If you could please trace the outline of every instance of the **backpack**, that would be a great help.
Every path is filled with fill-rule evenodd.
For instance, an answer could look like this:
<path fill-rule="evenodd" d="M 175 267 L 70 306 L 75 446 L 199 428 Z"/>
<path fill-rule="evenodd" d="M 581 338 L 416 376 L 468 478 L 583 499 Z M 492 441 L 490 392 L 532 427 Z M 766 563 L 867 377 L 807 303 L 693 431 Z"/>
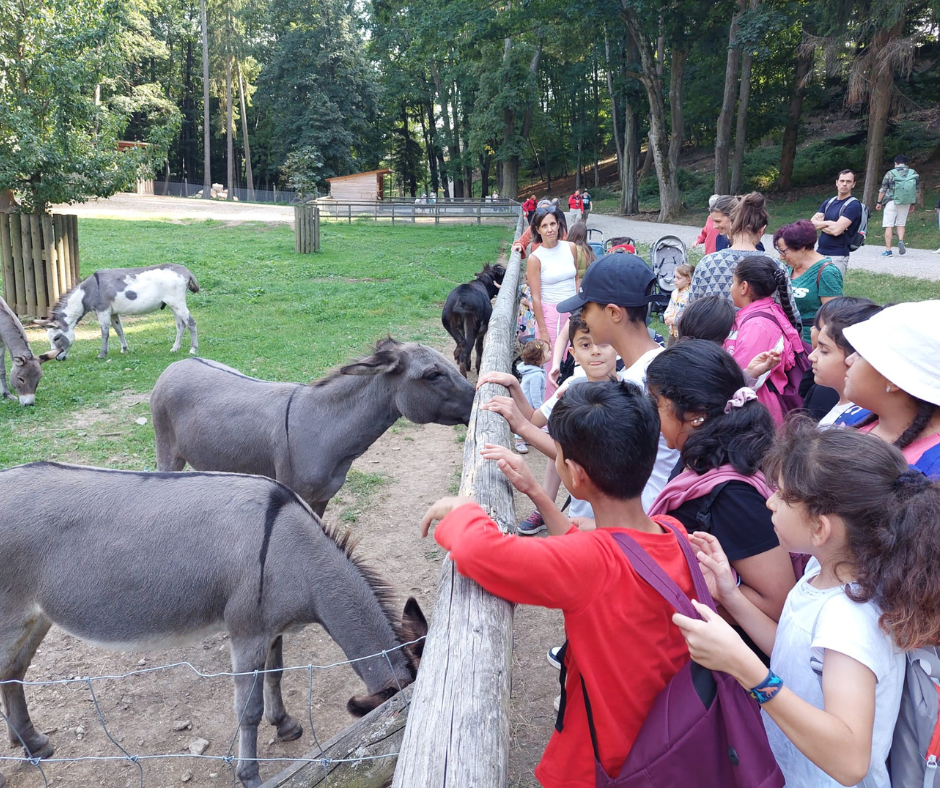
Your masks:
<path fill-rule="evenodd" d="M 940 688 L 935 677 L 940 678 L 940 647 L 935 646 L 915 649 L 907 653 L 905 678 L 900 707 L 889 757 L 889 769 L 892 785 L 916 788 L 940 788 L 940 781 L 937 777 L 940 754 Z"/>
<path fill-rule="evenodd" d="M 794 346 L 794 365 L 786 371 L 787 381 L 783 391 L 778 391 L 775 385 L 768 378 L 765 385 L 776 396 L 782 407 L 784 415 L 793 410 L 802 409 L 804 402 L 799 392 L 801 383 L 804 376 L 812 366 L 808 356 L 812 349 L 805 341 L 799 346 Z M 761 317 L 772 320 L 782 329 L 777 319 L 771 312 L 759 311 L 749 315 L 742 321 L 741 325 L 754 318 Z"/>
<path fill-rule="evenodd" d="M 708 670 L 690 659 L 657 696 L 618 775 L 614 778 L 608 777 L 601 763 L 589 697 L 583 679 L 581 683 L 595 757 L 595 785 L 599 788 L 673 788 L 680 785 L 694 785 L 698 788 L 783 788 L 784 779 L 768 743 L 759 706 L 729 674 Z M 682 614 L 695 618 L 700 618 L 685 593 L 630 535 L 615 532 L 612 537 L 628 559 L 635 572 Z M 692 575 L 697 599 L 715 609 L 693 550 L 681 526 L 677 528 L 668 517 L 657 521 L 674 534 Z M 556 729 L 562 723 L 562 704 Z"/>
<path fill-rule="evenodd" d="M 855 252 L 864 245 L 867 237 L 867 229 L 870 216 L 870 212 L 867 206 L 863 203 L 859 202 L 861 209 L 861 217 L 857 228 L 848 239 L 848 243 L 847 247 L 849 252 Z M 857 198 L 851 197 L 842 204 L 839 213 L 841 219 L 847 206 Z M 825 204 L 824 214 L 832 203 L 838 197 L 833 197 Z"/>
<path fill-rule="evenodd" d="M 894 185 L 893 199 L 897 205 L 913 205 L 916 201 L 916 186 L 918 174 L 909 168 L 892 170 Z"/>

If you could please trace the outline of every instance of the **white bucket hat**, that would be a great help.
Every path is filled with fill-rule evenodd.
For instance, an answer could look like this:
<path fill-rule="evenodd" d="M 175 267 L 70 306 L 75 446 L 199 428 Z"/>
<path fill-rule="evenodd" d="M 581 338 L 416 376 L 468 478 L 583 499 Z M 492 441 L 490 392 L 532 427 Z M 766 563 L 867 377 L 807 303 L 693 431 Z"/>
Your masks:
<path fill-rule="evenodd" d="M 842 333 L 855 350 L 885 378 L 914 397 L 940 406 L 940 299 L 899 304 L 886 308 L 866 321 L 845 328 Z"/>

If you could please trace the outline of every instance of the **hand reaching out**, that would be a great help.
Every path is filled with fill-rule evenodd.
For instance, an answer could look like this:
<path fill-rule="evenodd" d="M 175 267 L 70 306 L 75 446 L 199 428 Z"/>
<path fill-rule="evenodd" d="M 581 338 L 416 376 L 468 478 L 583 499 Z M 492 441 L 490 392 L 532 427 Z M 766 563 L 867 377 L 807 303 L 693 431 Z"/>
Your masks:
<path fill-rule="evenodd" d="M 757 658 L 731 626 L 717 613 L 695 599 L 691 601 L 702 620 L 690 618 L 679 613 L 675 613 L 672 618 L 673 622 L 680 630 L 687 643 L 692 659 L 704 667 L 737 675 L 740 671 L 740 665 L 747 662 L 749 657 Z"/>
<path fill-rule="evenodd" d="M 779 364 L 781 359 L 781 351 L 769 350 L 756 355 L 745 370 L 745 373 L 748 377 L 756 379 L 766 372 L 768 372 Z"/>
<path fill-rule="evenodd" d="M 518 384 L 518 380 L 510 373 L 495 371 L 491 371 L 485 373 L 479 377 L 476 386 L 478 390 L 485 384 L 490 383 L 503 386 L 510 389 L 514 384 Z"/>
<path fill-rule="evenodd" d="M 430 506 L 423 517 L 420 524 L 421 532 L 421 537 L 427 537 L 432 522 L 441 520 L 452 511 L 460 506 L 469 503 L 475 503 L 472 498 L 460 496 L 448 496 L 440 499 Z"/>
<path fill-rule="evenodd" d="M 528 423 L 511 397 L 501 396 L 495 396 L 480 406 L 481 409 L 495 412 L 506 418 L 510 428 L 513 432 L 518 434 L 522 425 Z"/>
<path fill-rule="evenodd" d="M 499 468 L 516 489 L 520 492 L 528 496 L 537 491 L 540 486 L 523 459 L 504 446 L 493 444 L 486 444 L 480 453 L 484 459 L 496 461 Z"/>
<path fill-rule="evenodd" d="M 697 554 L 701 570 L 705 578 L 709 591 L 716 602 L 721 603 L 738 591 L 737 581 L 729 561 L 716 538 L 711 534 L 704 532 L 696 531 L 690 537 L 690 541 Z"/>

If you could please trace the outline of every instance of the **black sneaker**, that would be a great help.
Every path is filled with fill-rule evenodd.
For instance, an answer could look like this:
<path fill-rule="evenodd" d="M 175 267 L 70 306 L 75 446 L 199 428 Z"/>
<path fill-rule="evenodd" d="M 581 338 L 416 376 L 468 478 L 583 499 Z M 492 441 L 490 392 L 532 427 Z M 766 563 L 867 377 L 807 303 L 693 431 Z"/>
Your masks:
<path fill-rule="evenodd" d="M 907 250 L 905 244 L 903 240 L 899 240 L 898 243 L 898 250 L 900 255 L 905 255 Z"/>
<path fill-rule="evenodd" d="M 548 663 L 558 670 L 561 670 L 562 664 L 558 657 L 560 652 L 561 652 L 562 646 L 558 646 L 549 649 L 547 653 L 547 659 Z"/>
<path fill-rule="evenodd" d="M 517 530 L 518 535 L 529 536 L 548 530 L 539 511 L 537 509 L 518 525 Z"/>

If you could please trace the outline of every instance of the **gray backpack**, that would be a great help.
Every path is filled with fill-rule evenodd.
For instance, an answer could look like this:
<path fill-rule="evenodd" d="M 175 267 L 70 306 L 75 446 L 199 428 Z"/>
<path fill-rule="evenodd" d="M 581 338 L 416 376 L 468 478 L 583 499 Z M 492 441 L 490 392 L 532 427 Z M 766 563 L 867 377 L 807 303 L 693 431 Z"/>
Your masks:
<path fill-rule="evenodd" d="M 938 776 L 938 759 L 940 755 L 940 647 L 934 646 L 912 650 L 906 654 L 907 663 L 901 703 L 889 759 L 889 768 L 892 785 L 907 788 L 940 788 Z"/>

